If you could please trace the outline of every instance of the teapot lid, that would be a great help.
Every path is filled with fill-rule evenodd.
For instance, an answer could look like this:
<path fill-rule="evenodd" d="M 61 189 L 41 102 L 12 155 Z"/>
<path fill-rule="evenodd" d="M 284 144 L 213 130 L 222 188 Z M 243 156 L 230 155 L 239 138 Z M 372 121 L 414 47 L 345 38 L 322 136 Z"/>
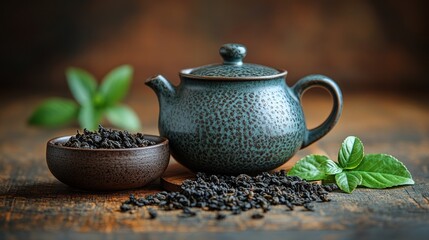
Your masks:
<path fill-rule="evenodd" d="M 219 52 L 223 59 L 223 64 L 213 64 L 191 69 L 182 70 L 180 74 L 186 77 L 202 79 L 223 80 L 247 80 L 268 79 L 280 77 L 285 75 L 286 71 L 281 70 L 257 64 L 243 63 L 243 59 L 246 55 L 246 47 L 240 44 L 228 43 L 230 44 L 225 44 L 220 48 Z"/>

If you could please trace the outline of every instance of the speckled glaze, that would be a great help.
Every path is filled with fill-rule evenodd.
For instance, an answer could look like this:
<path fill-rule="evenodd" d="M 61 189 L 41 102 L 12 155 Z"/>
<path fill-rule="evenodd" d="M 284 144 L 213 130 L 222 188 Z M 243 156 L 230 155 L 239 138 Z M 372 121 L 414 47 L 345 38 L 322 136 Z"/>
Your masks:
<path fill-rule="evenodd" d="M 226 44 L 219 50 L 224 60 L 223 65 L 215 64 L 192 69 L 188 69 L 180 71 L 181 83 L 176 87 L 172 86 L 164 77 L 158 76 L 148 79 L 145 83 L 157 92 L 160 105 L 159 128 L 160 134 L 170 140 L 171 153 L 176 160 L 191 170 L 222 174 L 256 173 L 271 170 L 283 164 L 289 159 L 300 149 L 305 147 L 324 136 L 336 123 L 341 113 L 342 105 L 342 99 L 341 92 L 335 82 L 323 75 L 310 75 L 300 80 L 290 89 L 286 84 L 285 79 L 286 71 L 276 69 L 254 64 L 243 64 L 242 59 L 246 54 L 244 46 L 236 44 Z M 301 97 L 305 90 L 315 86 L 326 88 L 333 97 L 333 108 L 328 118 L 318 128 L 307 130 L 303 113 L 300 102 Z"/>
<path fill-rule="evenodd" d="M 60 181 L 70 186 L 82 189 L 103 191 L 112 190 L 121 190 L 141 187 L 160 177 L 167 167 L 169 160 L 169 143 L 167 139 L 155 136 L 145 135 L 146 139 L 156 142 L 156 145 L 146 147 L 125 149 L 84 149 L 65 147 L 55 145 L 56 142 L 64 142 L 68 140 L 70 136 L 55 138 L 48 141 L 46 155 L 47 164 L 52 174 Z"/>

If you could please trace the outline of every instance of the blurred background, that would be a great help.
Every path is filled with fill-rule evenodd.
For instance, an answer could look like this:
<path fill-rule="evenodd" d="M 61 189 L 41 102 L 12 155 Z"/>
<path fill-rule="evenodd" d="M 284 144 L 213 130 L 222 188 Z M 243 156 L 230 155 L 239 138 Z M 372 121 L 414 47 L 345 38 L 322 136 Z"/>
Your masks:
<path fill-rule="evenodd" d="M 99 80 L 111 69 L 122 64 L 131 64 L 135 69 L 130 98 L 137 100 L 133 107 L 140 108 L 139 101 L 147 101 L 146 110 L 156 115 L 157 107 L 155 94 L 143 84 L 145 79 L 156 74 L 163 74 L 175 84 L 179 82 L 178 71 L 185 68 L 194 67 L 221 61 L 218 50 L 222 44 L 230 42 L 242 43 L 249 49 L 245 61 L 288 70 L 287 82 L 290 86 L 306 74 L 319 73 L 332 77 L 345 93 L 389 92 L 403 94 L 425 93 L 429 88 L 429 82 L 426 75 L 429 64 L 428 1 L 373 1 L 369 0 L 353 1 L 336 0 L 318 1 L 291 1 L 279 0 L 255 1 L 251 0 L 183 1 L 168 0 L 150 1 L 129 0 L 115 1 L 78 0 L 72 1 L 7 1 L 2 3 L 1 26 L 2 33 L 0 48 L 2 87 L 2 99 L 23 96 L 63 96 L 70 97 L 64 73 L 67 67 L 72 66 L 83 68 L 94 74 Z M 144 118 L 145 111 L 137 109 L 139 116 Z M 149 121 L 156 124 L 156 116 Z"/>
<path fill-rule="evenodd" d="M 119 1 L 111 0 L 100 1 L 93 0 L 59 1 L 7 1 L 2 4 L 1 27 L 3 33 L 1 39 L 1 68 L 3 88 L 12 89 L 28 88 L 34 91 L 53 90 L 67 92 L 64 70 L 69 66 L 77 66 L 88 70 L 100 78 L 115 66 L 126 63 L 135 67 L 134 85 L 139 92 L 145 91 L 143 82 L 149 76 L 161 73 L 178 84 L 177 72 L 182 69 L 221 61 L 217 50 L 223 43 L 236 42 L 245 44 L 249 50 L 245 61 L 287 69 L 289 73 L 288 82 L 292 85 L 298 78 L 311 73 L 321 73 L 330 76 L 338 82 L 342 89 L 353 91 L 384 90 L 427 90 L 429 85 L 425 75 L 429 61 L 428 6 L 427 1 L 346 1 L 340 0 L 318 1 L 231 1 L 227 0 L 209 1 L 178 1 L 170 0 L 150 1 L 128 0 Z"/>

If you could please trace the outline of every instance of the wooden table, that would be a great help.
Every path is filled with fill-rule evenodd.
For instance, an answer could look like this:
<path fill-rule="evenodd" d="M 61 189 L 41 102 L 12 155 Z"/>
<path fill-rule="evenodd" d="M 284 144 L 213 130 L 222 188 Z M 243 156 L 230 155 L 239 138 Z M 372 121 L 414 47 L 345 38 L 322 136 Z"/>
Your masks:
<path fill-rule="evenodd" d="M 92 239 L 118 238 L 135 239 L 150 237 L 157 239 L 262 239 L 306 239 L 315 238 L 338 239 L 350 238 L 363 239 L 427 239 L 429 229 L 429 98 L 424 96 L 405 97 L 395 94 L 345 94 L 345 103 L 342 119 L 332 132 L 320 141 L 299 153 L 290 161 L 291 165 L 307 153 L 323 152 L 334 158 L 343 139 L 349 135 L 357 135 L 364 143 L 366 153 L 388 153 L 403 161 L 414 177 L 416 185 L 379 190 L 361 188 L 350 194 L 336 192 L 329 194 L 332 202 L 315 204 L 315 212 L 305 211 L 299 208 L 293 211 L 285 211 L 285 207 L 275 207 L 261 220 L 251 220 L 249 211 L 217 222 L 211 212 L 199 212 L 196 218 L 179 219 L 176 212 L 159 212 L 159 217 L 150 221 L 147 214 L 143 217 L 143 210 L 132 214 L 119 212 L 119 205 L 132 193 L 139 196 L 160 191 L 159 181 L 144 188 L 117 192 L 87 192 L 71 188 L 57 181 L 50 173 L 45 162 L 45 143 L 52 137 L 74 133 L 77 126 L 60 129 L 44 129 L 26 126 L 26 119 L 39 101 L 46 97 L 29 95 L 17 97 L 4 93 L 0 99 L 0 239 L 7 238 L 39 239 L 88 237 Z M 127 99 L 129 104 L 137 109 L 145 128 L 144 133 L 156 133 L 157 106 L 154 94 Z M 325 96 L 306 96 L 304 102 L 308 125 L 314 126 L 321 122 L 330 108 L 330 100 Z M 145 101 L 145 109 L 141 109 L 140 101 Z"/>

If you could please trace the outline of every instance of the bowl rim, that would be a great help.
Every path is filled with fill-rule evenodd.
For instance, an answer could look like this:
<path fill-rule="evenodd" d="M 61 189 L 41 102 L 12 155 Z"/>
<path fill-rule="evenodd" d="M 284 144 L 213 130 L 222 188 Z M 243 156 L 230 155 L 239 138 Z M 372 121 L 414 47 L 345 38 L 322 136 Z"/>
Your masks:
<path fill-rule="evenodd" d="M 154 145 L 144 147 L 132 148 L 110 149 L 105 149 L 101 148 L 97 149 L 79 148 L 69 147 L 56 145 L 55 143 L 62 139 L 67 138 L 69 138 L 76 135 L 69 135 L 54 137 L 47 141 L 47 147 L 55 148 L 60 149 L 65 149 L 75 151 L 79 151 L 100 152 L 122 152 L 133 151 L 150 149 L 154 148 L 158 148 L 165 145 L 168 145 L 169 141 L 167 138 L 160 136 L 147 134 L 143 134 L 144 136 L 148 136 L 154 138 L 156 138 L 160 140 L 160 142 Z"/>

